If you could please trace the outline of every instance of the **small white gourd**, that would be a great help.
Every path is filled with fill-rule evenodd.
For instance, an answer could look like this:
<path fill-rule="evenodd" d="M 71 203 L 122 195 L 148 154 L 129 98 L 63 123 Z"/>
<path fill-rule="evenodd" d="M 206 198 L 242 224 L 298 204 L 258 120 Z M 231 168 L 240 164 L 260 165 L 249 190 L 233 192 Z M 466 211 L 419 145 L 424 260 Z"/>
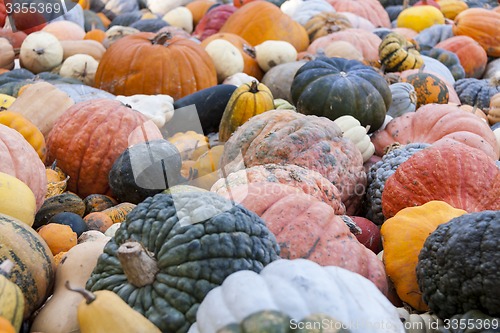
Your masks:
<path fill-rule="evenodd" d="M 190 10 L 184 6 L 180 6 L 173 9 L 168 12 L 164 15 L 162 19 L 167 22 L 172 26 L 178 27 L 189 33 L 193 33 L 193 16 Z"/>
<path fill-rule="evenodd" d="M 92 56 L 85 54 L 77 54 L 67 58 L 63 63 L 59 71 L 59 73 L 62 77 L 73 78 L 80 80 L 85 84 L 89 86 L 93 86 L 96 72 L 99 63 Z"/>
<path fill-rule="evenodd" d="M 285 63 L 292 62 L 297 60 L 297 51 L 293 45 L 285 41 L 269 40 L 255 46 L 256 55 L 256 59 L 259 66 L 262 70 L 266 72 L 273 67 Z"/>
<path fill-rule="evenodd" d="M 244 67 L 244 62 L 243 57 L 241 53 L 238 48 L 228 41 L 221 39 L 215 39 L 206 45 L 205 50 L 211 58 L 215 66 L 217 74 L 218 81 L 222 82 L 228 77 L 232 75 L 243 71 Z"/>
<path fill-rule="evenodd" d="M 358 120 L 352 116 L 348 115 L 342 116 L 333 121 L 339 126 L 343 133 L 343 137 L 350 139 L 357 146 L 361 153 L 363 158 L 363 162 L 365 162 L 375 153 L 375 148 L 369 137 L 367 133 L 368 129 L 362 126 Z"/>
<path fill-rule="evenodd" d="M 63 60 L 63 48 L 59 40 L 55 36 L 47 32 L 39 31 L 30 34 L 26 37 L 21 46 L 19 56 L 21 67 L 22 67 L 36 74 L 42 72 L 49 71 L 61 64 Z"/>

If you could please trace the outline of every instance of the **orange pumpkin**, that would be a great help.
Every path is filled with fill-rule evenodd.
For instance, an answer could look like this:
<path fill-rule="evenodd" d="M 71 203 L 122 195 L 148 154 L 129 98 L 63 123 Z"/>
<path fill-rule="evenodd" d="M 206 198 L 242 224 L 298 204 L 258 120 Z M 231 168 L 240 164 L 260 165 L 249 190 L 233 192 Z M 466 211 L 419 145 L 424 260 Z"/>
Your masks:
<path fill-rule="evenodd" d="M 500 57 L 500 34 L 498 34 L 497 30 L 500 25 L 500 13 L 482 8 L 470 8 L 463 11 L 456 16 L 452 28 L 454 36 L 465 35 L 470 37 L 477 41 L 483 48 L 490 57 Z"/>
<path fill-rule="evenodd" d="M 84 39 L 87 40 L 94 40 L 98 42 L 102 43 L 106 37 L 106 33 L 102 30 L 98 29 L 92 29 L 85 34 Z"/>
<path fill-rule="evenodd" d="M 388 14 L 384 8 L 378 0 L 328 0 L 329 3 L 334 7 L 337 12 L 350 12 L 360 16 L 368 20 L 373 23 L 375 27 L 381 27 L 390 28 L 391 24 L 390 19 Z"/>
<path fill-rule="evenodd" d="M 77 234 L 73 231 L 69 225 L 60 224 L 56 223 L 49 223 L 39 228 L 38 233 L 45 241 L 49 247 L 51 251 L 54 256 L 61 252 L 66 252 L 77 244 Z"/>
<path fill-rule="evenodd" d="M 438 43 L 435 47 L 447 50 L 455 53 L 459 59 L 461 64 L 465 71 L 466 77 L 481 78 L 486 68 L 488 58 L 485 50 L 481 46 L 481 45 L 472 38 L 468 36 L 454 36 Z"/>
<path fill-rule="evenodd" d="M 266 1 L 253 1 L 243 6 L 231 15 L 222 27 L 219 32 L 232 33 L 239 35 L 246 40 L 253 46 L 260 44 L 268 40 L 281 40 L 286 41 L 293 45 L 298 52 L 306 50 L 309 44 L 309 39 L 306 31 L 304 27 L 283 12 L 275 5 Z"/>
<path fill-rule="evenodd" d="M 193 41 L 166 33 L 155 34 L 144 32 L 123 37 L 111 45 L 104 54 L 99 64 L 95 77 L 95 86 L 116 95 L 152 94 L 168 94 L 176 100 L 195 92 L 217 84 L 217 76 L 215 67 L 210 57 L 204 49 Z"/>
<path fill-rule="evenodd" d="M 11 322 L 2 316 L 0 316 L 0 333 L 16 333 L 16 329 L 14 327 Z"/>
<path fill-rule="evenodd" d="M 214 5 L 216 2 L 212 0 L 196 0 L 187 4 L 186 7 L 189 11 L 190 10 L 193 17 L 193 21 L 195 27 L 202 18 L 210 7 Z"/>
<path fill-rule="evenodd" d="M 421 71 L 416 72 L 418 73 L 411 74 L 403 78 L 402 82 L 410 83 L 414 87 L 417 94 L 417 108 L 423 105 L 433 103 L 444 104 L 448 103 L 449 99 L 449 92 L 445 81 L 436 76 L 432 74 Z"/>

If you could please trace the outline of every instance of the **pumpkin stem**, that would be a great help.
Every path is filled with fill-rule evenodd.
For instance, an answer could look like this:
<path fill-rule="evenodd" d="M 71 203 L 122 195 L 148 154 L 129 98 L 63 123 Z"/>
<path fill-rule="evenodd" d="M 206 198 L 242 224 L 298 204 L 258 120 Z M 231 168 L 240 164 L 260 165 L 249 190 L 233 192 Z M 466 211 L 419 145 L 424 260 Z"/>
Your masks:
<path fill-rule="evenodd" d="M 142 287 L 153 283 L 156 275 L 159 270 L 157 264 L 157 262 L 153 256 L 143 245 L 136 241 L 130 241 L 122 244 L 117 251 L 117 256 L 129 283 L 137 287 Z"/>
<path fill-rule="evenodd" d="M 256 80 L 252 80 L 250 87 L 249 92 L 253 93 L 257 93 L 259 91 L 258 88 L 258 84 Z"/>
<path fill-rule="evenodd" d="M 352 234 L 354 235 L 358 235 L 362 234 L 362 230 L 349 216 L 345 215 L 341 215 L 340 217 L 347 226 Z"/>
<path fill-rule="evenodd" d="M 71 287 L 69 282 L 68 279 L 65 283 L 65 286 L 68 290 L 80 293 L 84 298 L 86 300 L 86 304 L 89 304 L 93 302 L 96 298 L 95 294 L 89 291 L 84 288 L 75 288 Z"/>
<path fill-rule="evenodd" d="M 172 34 L 169 32 L 160 32 L 162 33 L 158 33 L 151 41 L 152 44 L 157 45 L 165 45 L 166 42 L 172 38 Z"/>
<path fill-rule="evenodd" d="M 39 48 L 37 49 L 33 49 L 33 53 L 34 51 L 37 55 L 41 55 L 45 53 L 45 50 L 43 48 Z"/>
<path fill-rule="evenodd" d="M 385 147 L 384 151 L 384 155 L 392 151 L 401 147 L 402 146 L 399 142 L 395 142 L 391 144 L 386 147 Z"/>
<path fill-rule="evenodd" d="M 242 46 L 243 51 L 247 54 L 252 58 L 255 59 L 256 57 L 256 53 L 255 48 L 249 45 L 245 44 L 243 44 L 243 48 Z"/>
<path fill-rule="evenodd" d="M 53 160 L 55 161 L 51 164 L 50 169 L 55 170 L 57 166 L 57 160 Z"/>
<path fill-rule="evenodd" d="M 14 267 L 14 263 L 11 260 L 7 259 L 0 264 L 0 275 L 9 276 L 13 267 Z"/>

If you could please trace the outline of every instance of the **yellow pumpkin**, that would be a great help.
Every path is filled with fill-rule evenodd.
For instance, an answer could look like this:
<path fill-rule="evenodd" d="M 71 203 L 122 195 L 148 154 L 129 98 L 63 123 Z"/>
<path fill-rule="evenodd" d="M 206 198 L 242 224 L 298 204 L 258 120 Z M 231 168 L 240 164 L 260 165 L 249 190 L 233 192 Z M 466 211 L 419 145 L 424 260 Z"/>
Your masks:
<path fill-rule="evenodd" d="M 385 221 L 381 228 L 381 233 L 383 244 L 383 260 L 387 275 L 393 283 L 400 299 L 414 308 L 419 311 L 427 311 L 428 307 L 423 300 L 418 286 L 416 274 L 416 266 L 418 262 L 418 256 L 426 239 L 440 224 L 445 223 L 455 217 L 465 214 L 465 210 L 457 209 L 442 201 L 430 201 L 423 205 L 414 207 L 409 207 L 400 211 L 394 216 Z"/>
<path fill-rule="evenodd" d="M 440 9 L 443 14 L 445 18 L 453 20 L 459 13 L 469 8 L 466 2 L 461 0 L 438 0 L 438 3 L 440 7 Z"/>
<path fill-rule="evenodd" d="M 442 12 L 434 6 L 428 5 L 424 5 L 422 6 L 415 6 L 404 9 L 397 17 L 397 27 L 403 27 L 412 29 L 419 32 L 436 24 L 444 24 L 445 22 L 444 16 Z"/>
<path fill-rule="evenodd" d="M 0 214 L 4 214 L 15 218 L 30 226 L 33 225 L 36 212 L 36 199 L 31 189 L 27 185 L 17 178 L 6 173 L 0 172 Z"/>
<path fill-rule="evenodd" d="M 194 175 L 192 179 L 189 184 L 203 189 L 210 190 L 212 186 L 217 180 L 221 178 L 219 172 L 219 162 L 224 150 L 224 145 L 219 145 L 212 148 L 199 157 L 194 163 L 192 167 Z"/>
<path fill-rule="evenodd" d="M 192 160 L 195 153 L 199 154 L 201 150 L 204 152 L 209 150 L 209 145 L 208 138 L 202 134 L 198 133 L 194 131 L 189 131 L 185 132 L 179 132 L 167 139 L 169 142 L 176 146 L 180 154 L 183 161 Z"/>
<path fill-rule="evenodd" d="M 245 122 L 252 117 L 267 111 L 274 109 L 274 98 L 269 88 L 262 83 L 257 83 L 257 81 L 253 81 L 250 83 L 246 83 L 239 86 L 233 93 L 224 111 L 219 128 L 219 141 L 226 142 L 234 131 Z"/>

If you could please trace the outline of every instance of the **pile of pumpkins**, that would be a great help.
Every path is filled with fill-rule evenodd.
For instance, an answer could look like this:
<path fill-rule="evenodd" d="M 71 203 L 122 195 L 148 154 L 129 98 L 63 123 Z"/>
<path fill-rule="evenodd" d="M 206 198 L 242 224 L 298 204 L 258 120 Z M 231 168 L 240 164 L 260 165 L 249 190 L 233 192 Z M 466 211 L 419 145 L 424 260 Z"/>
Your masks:
<path fill-rule="evenodd" d="M 36 13 L 11 12 L 0 2 L 0 130 L 0 333 L 135 332 L 465 332 L 462 323 L 479 333 L 499 330 L 500 194 L 500 6 L 494 0 L 235 0 L 231 3 L 212 0 L 73 0 L 65 12 L 47 23 Z"/>

